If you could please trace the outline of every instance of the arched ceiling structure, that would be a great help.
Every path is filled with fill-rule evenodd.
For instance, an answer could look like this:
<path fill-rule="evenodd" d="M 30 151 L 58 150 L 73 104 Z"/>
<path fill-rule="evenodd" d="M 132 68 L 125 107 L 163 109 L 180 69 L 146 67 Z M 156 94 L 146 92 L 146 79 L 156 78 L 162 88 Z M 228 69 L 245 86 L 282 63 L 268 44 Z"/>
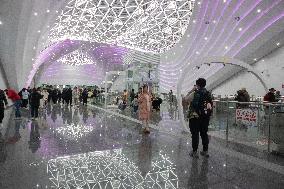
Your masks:
<path fill-rule="evenodd" d="M 250 64 L 254 63 L 280 46 L 284 43 L 284 0 L 256 0 L 252 1 L 242 0 L 204 0 L 197 2 L 189 27 L 178 45 L 162 55 L 159 69 L 160 73 L 160 86 L 163 91 L 175 90 L 177 85 L 178 80 L 182 71 L 187 65 L 191 65 L 192 69 L 186 78 L 183 87 L 183 93 L 191 89 L 195 81 L 199 77 L 209 78 L 209 85 L 213 87 L 232 76 L 238 69 L 231 67 L 227 67 L 223 68 L 223 65 L 217 65 L 198 67 L 195 66 L 200 64 L 199 60 L 203 57 L 217 56 L 222 57 L 228 57 L 241 60 Z"/>
<path fill-rule="evenodd" d="M 196 69 L 195 65 L 199 64 L 200 57 L 217 56 L 235 58 L 251 64 L 257 61 L 284 43 L 284 0 L 194 0 L 140 0 L 39 0 L 35 1 L 25 0 L 1 0 L 0 13 L 0 59 L 7 77 L 8 84 L 14 88 L 19 88 L 29 84 L 34 81 L 38 82 L 53 81 L 53 83 L 74 81 L 75 83 L 79 81 L 96 84 L 100 83 L 106 72 L 110 70 L 120 70 L 124 68 L 123 61 L 128 52 L 142 52 L 155 55 L 155 59 L 160 61 L 159 70 L 160 86 L 162 90 L 167 91 L 171 89 L 175 90 L 181 70 L 188 64 L 192 65 L 192 72 L 189 73 L 183 88 L 189 89 L 197 77 L 209 78 L 212 87 L 232 76 L 238 70 L 234 68 L 224 67 L 218 65 Z M 88 54 L 94 63 L 77 68 L 59 63 L 57 60 L 77 50 L 81 50 Z M 83 74 L 91 74 L 83 79 Z"/>

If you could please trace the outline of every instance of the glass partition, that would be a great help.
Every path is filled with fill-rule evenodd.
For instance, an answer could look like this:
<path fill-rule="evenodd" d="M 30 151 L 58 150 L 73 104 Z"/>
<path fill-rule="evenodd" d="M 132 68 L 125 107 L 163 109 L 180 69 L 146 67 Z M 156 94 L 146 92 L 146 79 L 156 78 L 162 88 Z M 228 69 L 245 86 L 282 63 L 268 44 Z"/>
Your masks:
<path fill-rule="evenodd" d="M 209 130 L 210 135 L 215 137 L 224 139 L 229 142 L 237 143 L 252 147 L 264 151 L 284 154 L 284 103 L 275 103 L 251 102 L 247 103 L 231 101 L 214 101 L 213 112 L 212 116 L 210 121 Z"/>

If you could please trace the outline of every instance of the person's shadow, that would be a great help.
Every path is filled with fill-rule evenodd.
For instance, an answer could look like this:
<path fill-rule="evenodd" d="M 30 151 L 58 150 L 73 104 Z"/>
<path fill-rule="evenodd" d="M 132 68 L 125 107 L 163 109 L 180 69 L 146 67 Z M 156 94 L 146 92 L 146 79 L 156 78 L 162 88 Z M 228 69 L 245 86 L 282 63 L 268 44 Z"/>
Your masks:
<path fill-rule="evenodd" d="M 142 139 L 139 146 L 138 157 L 138 166 L 141 172 L 142 177 L 144 177 L 145 178 L 147 174 L 151 169 L 152 153 L 152 142 L 151 138 L 147 135 L 142 135 Z"/>
<path fill-rule="evenodd" d="M 202 161 L 201 167 L 199 173 L 198 167 L 198 163 L 199 165 L 198 159 L 194 158 L 192 160 L 192 164 L 190 173 L 190 177 L 188 179 L 188 187 L 191 186 L 194 188 L 198 187 L 196 188 L 208 189 L 208 176 L 207 178 L 208 170 L 208 158 L 203 158 Z"/>
<path fill-rule="evenodd" d="M 35 153 L 40 147 L 41 142 L 40 139 L 39 126 L 37 121 L 32 121 L 31 125 L 30 136 L 30 141 L 28 142 L 29 144 L 29 149 L 31 149 L 32 153 Z"/>
<path fill-rule="evenodd" d="M 4 163 L 6 161 L 7 157 L 6 141 L 5 140 L 3 134 L 2 136 L 2 132 L 0 129 L 0 163 Z"/>

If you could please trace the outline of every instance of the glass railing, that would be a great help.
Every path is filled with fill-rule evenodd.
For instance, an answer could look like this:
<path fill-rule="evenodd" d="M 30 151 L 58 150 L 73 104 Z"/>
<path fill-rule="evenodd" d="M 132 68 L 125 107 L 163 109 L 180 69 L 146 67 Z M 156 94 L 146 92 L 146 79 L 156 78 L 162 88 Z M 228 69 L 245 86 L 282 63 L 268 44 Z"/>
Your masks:
<path fill-rule="evenodd" d="M 271 103 L 255 102 L 251 102 L 243 103 L 245 102 L 227 101 L 214 101 L 213 112 L 212 116 L 210 121 L 209 130 L 210 135 L 224 139 L 230 142 L 238 143 L 253 147 L 261 150 L 270 152 L 284 154 L 284 103 Z"/>

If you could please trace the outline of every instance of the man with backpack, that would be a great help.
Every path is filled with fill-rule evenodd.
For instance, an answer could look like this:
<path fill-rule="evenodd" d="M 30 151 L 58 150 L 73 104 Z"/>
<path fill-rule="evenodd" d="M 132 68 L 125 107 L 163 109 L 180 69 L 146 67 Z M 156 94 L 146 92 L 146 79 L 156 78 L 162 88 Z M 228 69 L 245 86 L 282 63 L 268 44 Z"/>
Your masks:
<path fill-rule="evenodd" d="M 193 97 L 191 104 L 190 102 L 189 117 L 189 125 L 192 136 L 192 146 L 193 150 L 190 154 L 190 156 L 197 158 L 199 157 L 197 152 L 199 143 L 199 132 L 202 140 L 203 150 L 199 153 L 205 157 L 209 157 L 208 150 L 209 141 L 208 134 L 207 135 L 208 130 L 209 122 L 212 111 L 212 100 L 210 92 L 207 91 L 205 87 L 206 85 L 206 80 L 203 78 L 199 78 L 196 82 L 196 88 Z"/>

